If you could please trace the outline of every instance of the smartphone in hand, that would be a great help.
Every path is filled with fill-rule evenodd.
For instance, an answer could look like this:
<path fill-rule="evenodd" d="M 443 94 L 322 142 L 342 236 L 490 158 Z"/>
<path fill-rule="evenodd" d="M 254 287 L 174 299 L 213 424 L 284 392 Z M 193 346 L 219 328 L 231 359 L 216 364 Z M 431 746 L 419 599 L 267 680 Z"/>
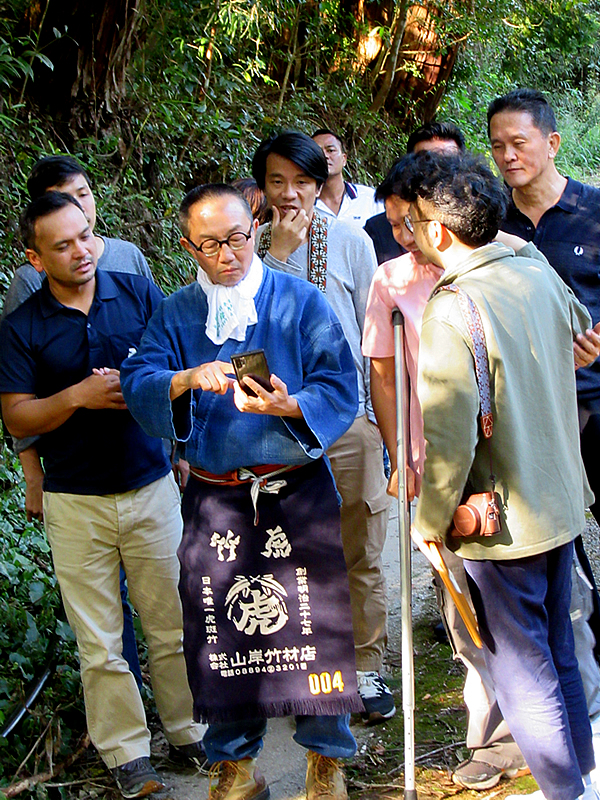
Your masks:
<path fill-rule="evenodd" d="M 264 350 L 261 349 L 238 354 L 232 355 L 231 360 L 238 381 L 240 386 L 247 395 L 257 397 L 256 393 L 242 381 L 243 376 L 247 376 L 253 379 L 263 388 L 270 393 L 274 390 L 270 380 L 270 374 Z"/>

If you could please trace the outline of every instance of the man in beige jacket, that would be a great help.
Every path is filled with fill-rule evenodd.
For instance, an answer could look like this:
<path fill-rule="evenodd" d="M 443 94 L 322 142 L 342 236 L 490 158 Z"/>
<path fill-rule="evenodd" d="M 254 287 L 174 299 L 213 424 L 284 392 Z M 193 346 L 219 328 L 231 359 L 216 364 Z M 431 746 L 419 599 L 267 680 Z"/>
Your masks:
<path fill-rule="evenodd" d="M 488 441 L 479 432 L 480 400 L 471 338 L 455 292 L 441 291 L 428 303 L 423 320 L 418 385 L 427 445 L 422 487 L 413 533 L 417 541 L 447 541 L 464 560 L 484 642 L 485 655 L 502 712 L 542 791 L 537 796 L 552 800 L 599 797 L 588 776 L 594 764 L 590 724 L 575 655 L 569 612 L 572 541 L 584 529 L 587 484 L 580 456 L 572 346 L 573 336 L 589 327 L 589 314 L 547 264 L 521 257 L 503 245 L 492 244 L 506 206 L 502 189 L 486 165 L 471 156 L 441 157 L 436 154 L 421 154 L 409 159 L 399 195 L 410 202 L 409 219 L 419 249 L 445 272 L 436 287 L 455 284 L 469 296 L 481 314 L 489 364 L 493 434 Z M 492 471 L 500 502 L 501 531 L 493 536 L 474 536 L 457 541 L 448 536 L 454 512 L 465 495 L 492 489 Z"/>

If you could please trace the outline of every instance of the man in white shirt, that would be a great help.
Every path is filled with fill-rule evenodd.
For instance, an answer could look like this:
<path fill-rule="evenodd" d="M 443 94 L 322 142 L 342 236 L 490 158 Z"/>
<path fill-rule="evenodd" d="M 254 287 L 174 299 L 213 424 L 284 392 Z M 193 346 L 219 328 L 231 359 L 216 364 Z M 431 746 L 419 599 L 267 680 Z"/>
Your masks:
<path fill-rule="evenodd" d="M 347 157 L 342 140 L 331 130 L 323 128 L 316 131 L 311 137 L 322 150 L 327 160 L 328 168 L 328 178 L 322 187 L 320 195 L 316 202 L 315 208 L 329 217 L 333 216 L 347 223 L 363 227 L 369 218 L 384 211 L 383 203 L 375 201 L 375 191 L 373 187 L 357 184 L 353 184 L 343 180 L 343 170 L 347 163 Z"/>

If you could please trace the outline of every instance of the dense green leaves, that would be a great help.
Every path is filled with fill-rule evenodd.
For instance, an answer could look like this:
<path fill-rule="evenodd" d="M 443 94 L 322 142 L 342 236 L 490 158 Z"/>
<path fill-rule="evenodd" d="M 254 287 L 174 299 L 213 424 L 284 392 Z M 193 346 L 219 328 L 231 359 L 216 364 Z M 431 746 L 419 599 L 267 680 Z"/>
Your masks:
<path fill-rule="evenodd" d="M 37 680 L 51 662 L 58 663 L 57 674 L 48 681 L 44 694 L 10 738 L 10 749 L 7 740 L 0 737 L 0 784 L 6 784 L 29 752 L 32 745 L 49 724 L 56 725 L 60 716 L 66 721 L 75 720 L 80 729 L 82 718 L 82 704 L 72 630 L 65 623 L 52 566 L 49 545 L 39 525 L 25 522 L 22 479 L 9 452 L 5 449 L 0 462 L 0 618 L 2 622 L 0 629 L 0 730 L 4 727 L 11 715 L 25 699 L 33 682 Z M 34 764 L 44 760 L 44 740 L 36 747 L 23 767 L 29 773 Z M 70 732 L 65 735 L 64 725 L 59 749 L 69 747 Z"/>

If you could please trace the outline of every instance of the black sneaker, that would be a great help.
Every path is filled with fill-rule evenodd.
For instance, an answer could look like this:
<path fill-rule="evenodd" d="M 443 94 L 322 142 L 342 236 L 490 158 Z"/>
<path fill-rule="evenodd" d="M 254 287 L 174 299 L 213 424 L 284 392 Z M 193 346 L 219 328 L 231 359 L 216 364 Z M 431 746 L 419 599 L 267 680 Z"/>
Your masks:
<path fill-rule="evenodd" d="M 366 711 L 361 715 L 368 725 L 378 724 L 394 716 L 396 712 L 393 696 L 379 673 L 375 671 L 357 671 L 358 691 Z"/>
<path fill-rule="evenodd" d="M 140 757 L 117 767 L 109 769 L 123 797 L 128 799 L 143 797 L 153 792 L 163 789 L 164 785 L 152 766 L 148 757 Z"/>
<path fill-rule="evenodd" d="M 175 764 L 186 767 L 195 767 L 201 774 L 208 775 L 209 769 L 208 760 L 200 740 L 193 743 L 177 746 L 169 744 L 169 760 Z"/>

